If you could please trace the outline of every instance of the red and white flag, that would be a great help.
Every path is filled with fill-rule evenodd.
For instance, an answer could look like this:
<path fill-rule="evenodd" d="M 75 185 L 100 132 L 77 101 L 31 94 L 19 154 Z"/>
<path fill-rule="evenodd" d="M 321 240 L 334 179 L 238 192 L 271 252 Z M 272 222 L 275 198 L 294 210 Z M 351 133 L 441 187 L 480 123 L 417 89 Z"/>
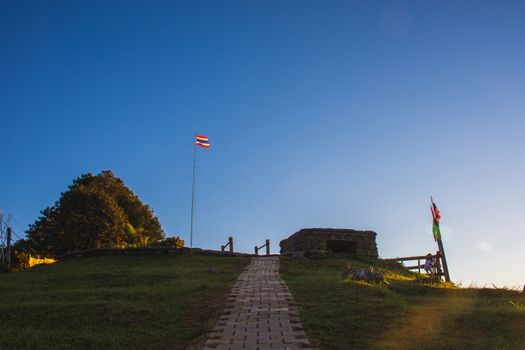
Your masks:
<path fill-rule="evenodd" d="M 209 139 L 207 136 L 197 135 L 196 136 L 196 145 L 200 146 L 204 148 L 209 148 L 210 146 Z"/>

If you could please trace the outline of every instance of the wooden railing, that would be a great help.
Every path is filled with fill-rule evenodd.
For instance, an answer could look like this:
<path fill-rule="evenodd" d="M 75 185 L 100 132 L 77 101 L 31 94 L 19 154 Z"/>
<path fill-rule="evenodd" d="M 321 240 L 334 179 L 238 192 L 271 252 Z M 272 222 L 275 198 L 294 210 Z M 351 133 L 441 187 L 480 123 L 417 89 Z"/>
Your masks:
<path fill-rule="evenodd" d="M 233 237 L 229 237 L 228 239 L 228 243 L 225 245 L 221 245 L 221 250 L 223 253 L 228 246 L 229 248 L 229 252 L 232 253 L 234 252 L 233 241 Z"/>
<path fill-rule="evenodd" d="M 382 259 L 386 261 L 390 261 L 401 262 L 404 266 L 404 262 L 409 261 L 417 261 L 417 265 L 407 266 L 404 267 L 410 270 L 418 270 L 418 273 L 421 273 L 421 269 L 424 267 L 424 263 L 427 258 L 431 258 L 433 262 L 432 273 L 437 276 L 444 276 L 448 281 L 448 277 L 442 269 L 442 256 L 439 251 L 434 255 L 426 256 L 428 255 L 416 256 L 405 257 Z"/>
<path fill-rule="evenodd" d="M 270 240 L 268 239 L 267 238 L 265 244 L 259 247 L 255 246 L 255 255 L 258 255 L 258 251 L 263 248 L 266 247 L 266 256 L 269 256 L 270 254 Z"/>

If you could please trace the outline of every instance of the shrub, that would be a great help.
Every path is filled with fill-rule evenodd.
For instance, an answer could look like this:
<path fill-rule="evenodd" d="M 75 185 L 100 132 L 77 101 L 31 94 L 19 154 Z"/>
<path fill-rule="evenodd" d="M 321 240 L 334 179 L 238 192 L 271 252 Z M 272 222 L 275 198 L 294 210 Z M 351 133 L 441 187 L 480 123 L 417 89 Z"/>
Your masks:
<path fill-rule="evenodd" d="M 185 241 L 178 236 L 174 236 L 176 237 L 169 237 L 158 243 L 159 246 L 166 247 L 171 247 L 180 248 L 184 247 Z"/>

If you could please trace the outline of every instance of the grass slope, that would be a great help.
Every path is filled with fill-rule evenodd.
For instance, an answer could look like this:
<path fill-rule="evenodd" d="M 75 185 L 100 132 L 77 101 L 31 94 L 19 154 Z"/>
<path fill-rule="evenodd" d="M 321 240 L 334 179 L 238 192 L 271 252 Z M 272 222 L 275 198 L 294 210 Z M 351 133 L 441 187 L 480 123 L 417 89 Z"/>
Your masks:
<path fill-rule="evenodd" d="M 507 301 L 525 304 L 525 295 L 517 292 L 503 290 L 438 288 L 421 285 L 414 279 L 415 275 L 379 267 L 386 274 L 389 285 L 381 286 L 345 281 L 339 274 L 345 270 L 349 258 L 336 256 L 314 260 L 304 259 L 281 258 L 281 272 L 300 307 L 300 315 L 309 338 L 321 349 L 498 349 L 525 349 L 525 307 L 520 310 Z M 353 261 L 352 266 L 367 266 L 366 264 Z"/>
<path fill-rule="evenodd" d="M 232 284 L 250 259 L 240 257 L 224 257 L 187 254 L 181 255 L 168 255 L 150 256 L 114 256 L 74 259 L 52 265 L 36 267 L 29 271 L 0 275 L 0 313 L 2 320 L 0 335 L 0 349 L 183 349 L 211 329 L 222 308 Z"/>

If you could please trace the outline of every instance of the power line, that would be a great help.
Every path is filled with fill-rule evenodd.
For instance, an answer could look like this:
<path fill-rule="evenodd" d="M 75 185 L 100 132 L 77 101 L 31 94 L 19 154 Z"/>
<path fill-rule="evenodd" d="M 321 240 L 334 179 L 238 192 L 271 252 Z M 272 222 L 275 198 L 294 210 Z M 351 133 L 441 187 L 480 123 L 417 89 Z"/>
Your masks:
<path fill-rule="evenodd" d="M 207 179 L 234 199 L 235 199 L 244 206 L 260 217 L 280 230 L 285 231 L 285 229 L 279 224 L 275 222 L 254 208 L 242 199 L 239 197 L 222 185 L 218 183 L 205 173 L 201 172 Z"/>
<path fill-rule="evenodd" d="M 15 231 L 11 230 L 12 234 L 19 239 L 16 241 L 23 241 L 24 239 L 17 235 Z M 27 246 L 34 254 L 38 255 L 38 252 L 29 245 Z M 23 246 L 20 246 L 19 249 L 23 250 L 25 253 L 30 254 L 32 254 L 26 250 Z"/>
<path fill-rule="evenodd" d="M 10 228 L 10 224 L 12 220 L 22 231 L 24 231 L 20 224 L 15 220 L 12 214 L 8 212 L 8 216 L 6 220 L 4 220 L 3 213 L 0 216 L 0 229 L 2 232 L 1 238 L 2 238 L 1 247 L 2 245 L 2 262 L 4 259 L 4 246 L 6 242 L 4 241 L 4 237 L 2 225 L 6 228 Z M 15 231 L 11 229 L 11 233 L 18 241 L 23 240 Z M 26 254 L 31 255 L 31 253 L 21 245 L 16 249 L 19 249 L 26 253 Z M 26 245 L 36 256 L 40 255 L 30 245 Z M 39 247 L 41 246 L 36 242 L 30 237 L 29 238 Z"/>
<path fill-rule="evenodd" d="M 10 212 L 9 215 L 10 215 L 13 222 L 23 231 L 24 231 L 24 230 L 14 217 Z"/>
<path fill-rule="evenodd" d="M 17 241 L 21 240 L 23 241 L 24 239 L 19 236 L 14 230 L 11 230 L 11 234 L 17 238 Z M 34 250 L 31 246 L 28 246 L 29 249 L 33 251 L 34 254 L 38 255 L 38 252 Z M 29 254 L 32 254 L 29 252 L 21 246 L 21 247 L 18 248 L 22 250 L 26 253 Z M 9 227 L 9 224 L 5 221 L 2 218 L 2 223 L 7 227 Z"/>
<path fill-rule="evenodd" d="M 19 229 L 23 232 L 26 232 L 10 212 L 7 212 L 8 216 L 8 222 L 4 225 L 9 226 L 9 222 L 12 220 Z M 41 248 L 43 247 L 30 236 L 26 237 L 33 242 L 37 247 Z"/>
<path fill-rule="evenodd" d="M 12 214 L 10 212 L 9 214 L 10 216 L 13 221 L 23 232 L 25 231 L 21 226 L 16 220 Z M 38 243 L 30 236 L 28 236 L 28 239 L 32 241 L 34 244 L 40 248 L 42 248 L 39 243 Z"/>

